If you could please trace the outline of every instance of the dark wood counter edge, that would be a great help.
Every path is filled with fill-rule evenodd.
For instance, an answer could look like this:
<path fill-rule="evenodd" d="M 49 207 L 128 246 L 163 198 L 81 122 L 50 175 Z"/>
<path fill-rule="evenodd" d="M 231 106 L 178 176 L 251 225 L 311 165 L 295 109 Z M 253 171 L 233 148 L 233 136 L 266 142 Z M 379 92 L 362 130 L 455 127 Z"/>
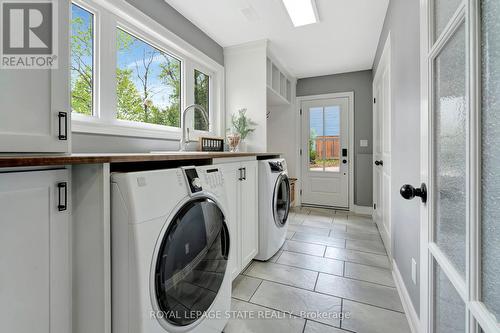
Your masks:
<path fill-rule="evenodd" d="M 62 165 L 87 164 L 119 163 L 136 162 L 163 161 L 193 160 L 202 159 L 228 158 L 249 157 L 257 157 L 258 159 L 269 156 L 269 158 L 281 155 L 281 153 L 235 153 L 225 152 L 211 153 L 209 152 L 205 153 L 195 152 L 191 153 L 187 152 L 173 152 L 164 154 L 160 153 L 116 154 L 82 154 L 60 155 L 12 155 L 8 156 L 4 155 L 0 155 L 0 167 L 22 167 L 39 166 Z"/>

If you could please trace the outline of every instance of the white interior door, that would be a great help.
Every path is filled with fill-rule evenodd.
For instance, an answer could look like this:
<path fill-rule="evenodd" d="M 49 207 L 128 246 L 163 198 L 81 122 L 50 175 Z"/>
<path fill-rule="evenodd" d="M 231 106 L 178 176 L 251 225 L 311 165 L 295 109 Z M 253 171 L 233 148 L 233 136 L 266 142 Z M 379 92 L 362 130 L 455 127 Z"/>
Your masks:
<path fill-rule="evenodd" d="M 422 135 L 422 180 L 428 183 L 428 199 L 426 205 L 422 205 L 421 254 L 421 319 L 423 332 L 484 332 L 488 333 L 499 332 L 500 306 L 500 159 L 499 139 L 500 109 L 499 105 L 500 85 L 500 2 L 496 0 L 476 0 L 462 1 L 422 0 L 421 5 Z M 409 190 L 408 196 L 421 193 Z"/>
<path fill-rule="evenodd" d="M 303 101 L 301 106 L 302 112 L 302 203 L 306 205 L 314 205 L 344 208 L 349 208 L 349 156 L 348 152 L 349 142 L 349 97 L 340 97 L 338 98 L 318 99 Z"/>
<path fill-rule="evenodd" d="M 374 206 L 373 217 L 379 229 L 388 253 L 391 253 L 391 190 L 391 97 L 390 74 L 390 35 L 386 43 L 374 80 L 373 87 L 374 104 L 373 125 L 373 140 L 374 144 L 373 161 L 373 173 L 374 185 L 373 190 Z"/>

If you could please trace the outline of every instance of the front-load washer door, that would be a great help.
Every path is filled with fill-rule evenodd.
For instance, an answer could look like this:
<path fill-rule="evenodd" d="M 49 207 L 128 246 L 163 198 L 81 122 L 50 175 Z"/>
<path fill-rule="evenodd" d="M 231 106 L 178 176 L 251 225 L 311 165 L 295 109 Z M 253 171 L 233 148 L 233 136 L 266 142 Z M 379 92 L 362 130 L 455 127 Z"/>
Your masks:
<path fill-rule="evenodd" d="M 275 222 L 278 227 L 283 227 L 286 225 L 290 208 L 290 184 L 288 176 L 283 173 L 277 179 L 274 191 L 273 198 L 273 213 Z"/>
<path fill-rule="evenodd" d="M 159 250 L 157 251 L 156 264 L 154 271 L 154 289 L 152 293 L 156 299 L 156 306 L 161 315 L 157 317 L 161 324 L 168 330 L 169 326 L 185 326 L 195 323 L 210 308 L 216 297 L 225 277 L 228 264 L 229 246 L 229 234 L 223 213 L 214 201 L 208 198 L 199 198 L 188 202 L 179 210 L 169 225 L 163 236 Z"/>

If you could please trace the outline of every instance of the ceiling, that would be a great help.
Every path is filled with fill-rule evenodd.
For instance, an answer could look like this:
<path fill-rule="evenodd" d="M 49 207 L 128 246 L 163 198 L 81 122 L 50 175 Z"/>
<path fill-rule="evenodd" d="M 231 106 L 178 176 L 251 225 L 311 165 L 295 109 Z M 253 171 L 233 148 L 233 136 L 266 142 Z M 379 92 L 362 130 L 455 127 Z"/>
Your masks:
<path fill-rule="evenodd" d="M 299 78 L 371 69 L 383 24 L 389 0 L 316 0 L 320 23 L 294 28 L 281 0 L 164 0 L 172 6 L 222 46 L 225 47 L 268 38 L 272 53 L 291 74 Z"/>

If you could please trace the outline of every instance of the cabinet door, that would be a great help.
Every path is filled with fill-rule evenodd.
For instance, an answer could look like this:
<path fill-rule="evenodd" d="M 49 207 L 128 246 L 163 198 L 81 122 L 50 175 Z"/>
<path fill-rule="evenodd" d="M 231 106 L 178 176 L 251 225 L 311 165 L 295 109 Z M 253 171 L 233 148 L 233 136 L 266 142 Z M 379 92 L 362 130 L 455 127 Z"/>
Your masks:
<path fill-rule="evenodd" d="M 65 191 L 57 187 L 58 183 L 68 182 L 68 170 L 61 170 L 7 173 L 0 173 L 0 323 L 0 332 L 33 333 L 71 333 L 70 249 L 69 244 L 70 238 L 69 217 L 68 210 L 58 211 L 59 194 Z M 63 195 L 60 203 L 66 203 Z"/>
<path fill-rule="evenodd" d="M 70 91 L 69 50 L 69 0 L 57 0 L 57 7 L 58 16 L 57 20 L 58 32 L 58 69 L 0 69 L 0 152 L 69 152 L 70 120 Z M 65 134 L 68 139 L 58 137 Z M 61 111 L 63 116 L 58 116 Z"/>
<path fill-rule="evenodd" d="M 244 168 L 245 179 L 241 181 L 241 201 L 240 205 L 241 221 L 241 230 L 240 234 L 241 238 L 241 252 L 242 268 L 249 264 L 251 260 L 255 257 L 258 251 L 258 185 L 257 162 L 255 161 L 242 163 L 242 168 Z"/>
<path fill-rule="evenodd" d="M 226 219 L 229 226 L 230 238 L 230 253 L 231 259 L 229 264 L 231 273 L 233 280 L 237 277 L 241 270 L 241 260 L 240 235 L 240 216 L 239 212 L 240 190 L 239 172 L 240 164 L 238 163 L 229 163 L 221 166 L 220 168 L 224 177 L 224 187 L 226 194 L 227 201 L 226 206 Z"/>

